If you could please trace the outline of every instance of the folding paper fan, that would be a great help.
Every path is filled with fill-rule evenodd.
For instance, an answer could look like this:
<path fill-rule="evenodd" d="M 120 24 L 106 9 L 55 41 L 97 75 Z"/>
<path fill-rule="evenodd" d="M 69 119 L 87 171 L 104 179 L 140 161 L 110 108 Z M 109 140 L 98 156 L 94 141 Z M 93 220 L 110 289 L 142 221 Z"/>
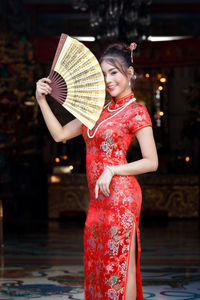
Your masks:
<path fill-rule="evenodd" d="M 100 66 L 96 58 L 90 50 L 83 44 L 77 40 L 72 38 L 66 34 L 62 34 L 58 45 L 49 76 L 51 80 L 51 85 L 52 91 L 51 96 L 63 106 L 67 110 L 77 118 L 90 129 L 92 129 L 99 118 L 105 102 L 105 83 L 103 74 Z"/>

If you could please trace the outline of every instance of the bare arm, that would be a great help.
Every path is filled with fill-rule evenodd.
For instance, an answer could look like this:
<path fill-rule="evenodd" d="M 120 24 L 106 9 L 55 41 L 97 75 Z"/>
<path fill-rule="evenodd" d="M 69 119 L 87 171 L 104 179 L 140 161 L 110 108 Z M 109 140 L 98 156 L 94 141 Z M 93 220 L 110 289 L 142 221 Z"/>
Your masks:
<path fill-rule="evenodd" d="M 106 196 L 109 196 L 110 190 L 109 192 L 109 187 L 112 177 L 115 175 L 125 176 L 141 174 L 157 170 L 158 164 L 158 159 L 157 152 L 153 135 L 152 127 L 145 127 L 140 129 L 136 132 L 136 136 L 138 140 L 141 149 L 142 155 L 142 159 L 126 164 L 114 166 L 110 166 L 106 167 L 104 171 L 99 178 L 96 183 L 95 190 L 95 195 L 97 199 L 99 190 Z"/>
<path fill-rule="evenodd" d="M 136 133 L 136 137 L 139 143 L 142 154 L 142 159 L 127 164 L 115 166 L 112 166 L 113 175 L 120 175 L 124 176 L 133 175 L 137 175 L 153 171 L 156 171 L 158 166 L 158 159 L 157 152 L 154 139 L 153 134 L 152 128 L 148 126 L 138 130 Z"/>
<path fill-rule="evenodd" d="M 37 83 L 36 96 L 37 101 L 39 105 L 44 118 L 45 122 L 50 133 L 55 141 L 58 142 L 70 139 L 82 134 L 81 127 L 82 123 L 77 119 L 75 119 L 71 121 L 64 126 L 62 126 L 53 113 L 48 104 L 46 100 L 46 95 L 50 93 L 51 89 L 49 85 L 50 81 L 48 78 L 42 78 L 44 79 L 40 79 Z"/>

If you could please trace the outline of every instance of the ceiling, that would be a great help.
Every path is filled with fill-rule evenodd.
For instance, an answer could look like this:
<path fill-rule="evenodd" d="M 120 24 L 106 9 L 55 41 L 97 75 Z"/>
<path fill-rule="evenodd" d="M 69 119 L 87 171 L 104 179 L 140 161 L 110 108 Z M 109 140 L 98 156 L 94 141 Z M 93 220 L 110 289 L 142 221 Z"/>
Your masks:
<path fill-rule="evenodd" d="M 74 1 L 72 0 L 23 0 L 24 3 L 33 4 L 53 4 L 51 3 L 58 4 L 70 4 Z M 174 6 L 175 2 L 177 4 L 184 4 L 186 3 L 191 4 L 195 4 L 200 3 L 200 0 L 175 0 L 177 1 L 171 0 L 152 0 L 152 4 L 173 4 Z"/>
<path fill-rule="evenodd" d="M 94 35 L 90 25 L 90 10 L 82 11 L 73 9 L 73 4 L 75 0 L 0 0 L 0 13 L 5 19 L 5 15 L 7 15 L 8 27 L 15 31 L 19 32 L 24 30 L 30 34 L 38 36 L 59 36 L 61 32 L 65 32 L 73 36 L 89 36 Z M 149 10 L 151 18 L 151 28 L 150 35 L 155 36 L 200 36 L 200 0 L 153 0 Z M 97 0 L 91 0 L 98 2 Z"/>

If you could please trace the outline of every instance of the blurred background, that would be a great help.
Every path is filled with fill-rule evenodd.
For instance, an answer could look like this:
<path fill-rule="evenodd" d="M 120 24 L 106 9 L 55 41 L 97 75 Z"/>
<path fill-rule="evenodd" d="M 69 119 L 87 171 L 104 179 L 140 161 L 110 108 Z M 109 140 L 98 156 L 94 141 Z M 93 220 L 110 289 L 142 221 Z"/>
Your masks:
<path fill-rule="evenodd" d="M 113 42 L 122 41 L 129 44 L 134 41 L 139 45 L 134 53 L 135 77 L 135 93 L 137 101 L 147 106 L 153 123 L 154 133 L 160 161 L 158 172 L 151 174 L 147 174 L 137 177 L 143 188 L 143 199 L 142 218 L 199 218 L 200 116 L 200 0 L 136 0 L 132 1 L 122 0 L 0 0 L 0 191 L 1 217 L 4 213 L 4 220 L 31 220 L 69 218 L 85 219 L 89 202 L 89 197 L 85 175 L 85 146 L 82 136 L 63 143 L 55 143 L 48 132 L 35 99 L 35 84 L 38 79 L 49 74 L 51 65 L 61 33 L 65 33 L 80 40 L 99 58 L 106 45 Z M 49 97 L 49 104 L 63 126 L 73 118 L 65 109 Z M 141 156 L 137 143 L 133 141 L 128 153 L 128 161 L 133 161 Z"/>

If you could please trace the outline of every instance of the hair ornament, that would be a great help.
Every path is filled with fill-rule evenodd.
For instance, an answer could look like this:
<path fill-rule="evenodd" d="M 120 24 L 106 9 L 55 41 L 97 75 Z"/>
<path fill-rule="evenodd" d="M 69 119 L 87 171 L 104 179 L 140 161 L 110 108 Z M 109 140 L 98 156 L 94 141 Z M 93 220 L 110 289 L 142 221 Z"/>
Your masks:
<path fill-rule="evenodd" d="M 133 64 L 133 51 L 136 49 L 137 45 L 135 42 L 133 42 L 130 44 L 131 56 L 131 61 Z"/>

